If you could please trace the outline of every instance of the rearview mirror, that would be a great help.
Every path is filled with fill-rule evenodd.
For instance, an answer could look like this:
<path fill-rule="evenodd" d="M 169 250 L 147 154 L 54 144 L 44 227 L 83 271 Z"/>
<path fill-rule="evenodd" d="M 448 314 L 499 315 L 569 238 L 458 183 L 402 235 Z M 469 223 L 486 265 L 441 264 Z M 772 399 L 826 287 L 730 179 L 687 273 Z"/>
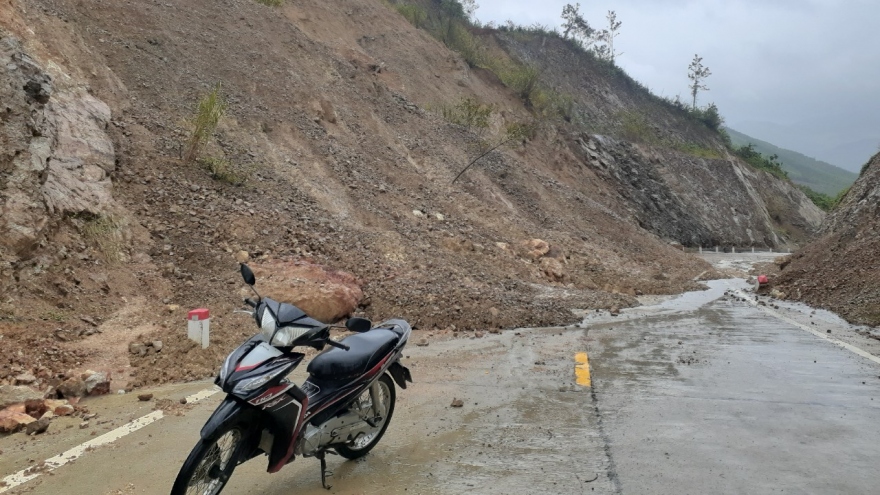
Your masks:
<path fill-rule="evenodd" d="M 368 319 L 358 317 L 354 317 L 348 319 L 345 324 L 346 328 L 354 332 L 362 333 L 369 331 L 372 327 L 372 322 Z"/>
<path fill-rule="evenodd" d="M 248 265 L 241 263 L 240 266 L 240 271 L 245 283 L 250 286 L 254 286 L 256 281 L 255 276 L 251 269 L 250 269 Z"/>

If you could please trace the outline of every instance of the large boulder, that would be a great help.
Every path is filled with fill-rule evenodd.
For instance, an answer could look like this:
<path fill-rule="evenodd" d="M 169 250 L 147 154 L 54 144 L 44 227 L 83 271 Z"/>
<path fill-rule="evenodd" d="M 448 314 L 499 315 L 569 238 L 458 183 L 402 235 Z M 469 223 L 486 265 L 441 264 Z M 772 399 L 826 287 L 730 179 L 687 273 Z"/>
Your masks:
<path fill-rule="evenodd" d="M 0 434 L 5 434 L 14 433 L 26 427 L 27 425 L 36 421 L 36 419 L 17 409 L 11 408 L 0 410 Z"/>
<path fill-rule="evenodd" d="M 0 388 L 0 409 L 4 409 L 13 404 L 24 403 L 30 400 L 38 400 L 43 398 L 43 394 L 26 386 L 20 386 L 2 385 Z"/>
<path fill-rule="evenodd" d="M 302 261 L 268 260 L 251 265 L 257 279 L 257 285 L 261 293 L 276 300 L 292 304 L 306 312 L 309 316 L 325 323 L 333 323 L 351 314 L 358 306 L 363 297 L 363 293 L 355 276 L 346 272 L 333 270 L 323 266 Z"/>

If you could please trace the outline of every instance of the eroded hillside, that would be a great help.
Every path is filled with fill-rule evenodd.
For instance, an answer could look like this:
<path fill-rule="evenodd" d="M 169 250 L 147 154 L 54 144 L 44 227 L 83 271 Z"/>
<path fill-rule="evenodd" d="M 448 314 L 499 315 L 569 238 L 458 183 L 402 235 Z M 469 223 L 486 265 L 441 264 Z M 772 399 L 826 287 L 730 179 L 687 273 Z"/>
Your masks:
<path fill-rule="evenodd" d="M 726 156 L 707 160 L 664 148 L 561 121 L 545 123 L 528 139 L 489 155 L 453 184 L 456 175 L 485 140 L 497 139 L 505 125 L 534 118 L 521 99 L 485 70 L 475 70 L 425 32 L 410 25 L 387 4 L 375 0 L 301 1 L 273 9 L 250 0 L 135 2 L 92 0 L 5 0 L 0 6 L 0 47 L 4 114 L 0 131 L 0 199 L 3 209 L 0 320 L 7 352 L 0 360 L 0 381 L 10 382 L 23 370 L 35 370 L 39 385 L 53 384 L 73 367 L 109 367 L 127 381 L 129 342 L 163 340 L 162 350 L 135 348 L 133 384 L 206 376 L 227 351 L 253 330 L 245 319 L 228 316 L 240 298 L 235 256 L 245 250 L 256 264 L 320 265 L 351 273 L 341 278 L 359 285 L 357 311 L 375 318 L 403 316 L 425 330 L 457 330 L 572 323 L 572 310 L 633 305 L 637 294 L 673 293 L 697 287 L 695 280 L 710 267 L 668 243 L 780 245 L 779 226 L 787 223 L 808 231 L 814 213 L 781 185 Z M 197 101 L 218 84 L 230 107 L 204 154 L 231 164 L 235 181 L 180 159 Z M 488 135 L 479 136 L 429 110 L 465 97 L 478 99 L 496 108 Z M 607 108 L 609 99 L 637 109 L 638 96 L 598 76 L 570 89 L 584 108 Z M 203 352 L 182 338 L 185 308 L 211 307 L 214 345 Z M 680 120 L 658 118 L 651 126 L 692 137 Z M 693 131 L 703 146 L 714 147 L 713 137 Z M 310 279 L 303 290 L 322 289 L 323 281 Z"/>
<path fill-rule="evenodd" d="M 880 260 L 877 255 L 880 250 L 880 153 L 869 161 L 863 173 L 838 205 L 828 216 L 816 240 L 794 255 L 782 271 L 774 286 L 789 298 L 832 310 L 852 322 L 874 326 L 880 325 Z"/>

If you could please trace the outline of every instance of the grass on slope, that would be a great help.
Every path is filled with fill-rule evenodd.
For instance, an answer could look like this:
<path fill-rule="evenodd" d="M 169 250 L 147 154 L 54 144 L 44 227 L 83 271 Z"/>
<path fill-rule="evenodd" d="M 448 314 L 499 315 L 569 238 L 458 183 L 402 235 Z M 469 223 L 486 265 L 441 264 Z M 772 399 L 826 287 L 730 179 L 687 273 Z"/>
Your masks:
<path fill-rule="evenodd" d="M 727 127 L 733 146 L 738 147 L 752 143 L 755 150 L 766 156 L 777 155 L 783 170 L 787 172 L 789 178 L 797 184 L 806 186 L 813 190 L 833 197 L 853 184 L 857 178 L 856 174 L 842 169 L 830 164 L 806 156 L 798 152 L 778 147 L 772 144 L 750 137 Z"/>

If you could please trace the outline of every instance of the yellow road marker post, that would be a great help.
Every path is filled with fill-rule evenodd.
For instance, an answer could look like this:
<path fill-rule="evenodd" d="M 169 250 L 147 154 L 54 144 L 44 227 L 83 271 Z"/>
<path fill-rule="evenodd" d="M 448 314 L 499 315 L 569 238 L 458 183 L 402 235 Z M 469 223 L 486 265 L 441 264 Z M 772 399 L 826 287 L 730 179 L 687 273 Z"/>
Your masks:
<path fill-rule="evenodd" d="M 586 387 L 591 387 L 591 378 L 588 357 L 585 352 L 575 353 L 575 361 L 576 363 L 575 368 L 576 380 L 577 384 Z"/>

